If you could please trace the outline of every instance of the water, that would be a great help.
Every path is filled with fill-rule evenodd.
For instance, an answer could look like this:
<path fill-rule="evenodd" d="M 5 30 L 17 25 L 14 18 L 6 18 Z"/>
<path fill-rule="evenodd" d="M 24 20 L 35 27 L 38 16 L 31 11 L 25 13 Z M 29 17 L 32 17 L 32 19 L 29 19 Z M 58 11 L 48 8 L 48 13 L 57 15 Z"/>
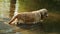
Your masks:
<path fill-rule="evenodd" d="M 39 34 L 43 32 L 41 31 L 39 25 L 34 24 L 36 25 L 33 24 L 31 25 L 23 24 L 19 25 L 19 24 L 16 26 L 8 25 L 3 22 L 8 22 L 4 20 L 8 20 L 4 18 L 1 22 L 0 20 L 0 34 L 37 34 L 38 33 Z"/>
<path fill-rule="evenodd" d="M 47 27 L 42 25 L 41 24 L 39 25 L 39 24 L 31 24 L 31 25 L 28 25 L 28 24 L 19 24 L 15 26 L 14 25 L 5 24 L 4 22 L 8 23 L 9 20 L 8 18 L 3 18 L 2 20 L 0 19 L 0 34 L 60 34 L 58 32 L 48 32 L 47 29 L 45 29 Z M 45 30 L 46 30 L 46 31 Z M 50 31 L 50 30 L 49 31 Z"/>

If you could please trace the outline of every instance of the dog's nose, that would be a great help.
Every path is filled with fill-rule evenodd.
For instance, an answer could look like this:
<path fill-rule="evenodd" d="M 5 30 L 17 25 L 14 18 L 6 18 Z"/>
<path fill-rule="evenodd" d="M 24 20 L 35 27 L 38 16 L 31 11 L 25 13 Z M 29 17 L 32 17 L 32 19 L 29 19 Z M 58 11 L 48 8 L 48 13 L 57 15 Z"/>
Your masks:
<path fill-rule="evenodd" d="M 48 17 L 48 15 L 45 16 Z"/>

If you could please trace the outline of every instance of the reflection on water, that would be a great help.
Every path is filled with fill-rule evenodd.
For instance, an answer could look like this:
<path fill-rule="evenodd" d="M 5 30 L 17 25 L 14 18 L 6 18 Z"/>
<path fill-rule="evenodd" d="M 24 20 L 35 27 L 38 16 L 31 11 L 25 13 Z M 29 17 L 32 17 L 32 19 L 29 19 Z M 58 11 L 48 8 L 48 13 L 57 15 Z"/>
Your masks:
<path fill-rule="evenodd" d="M 5 24 L 4 22 L 7 22 L 9 19 L 5 19 L 5 18 L 1 21 L 0 22 L 0 34 L 7 34 L 5 33 L 10 34 L 37 34 L 38 32 L 38 34 L 42 33 L 41 28 L 42 27 L 38 24 L 39 25 L 35 24 L 30 24 L 32 25 L 24 24 L 18 24 L 17 26 L 13 26 Z M 5 20 L 6 20 L 7 21 L 5 21 Z"/>
<path fill-rule="evenodd" d="M 9 20 L 10 19 L 3 18 L 2 21 L 0 19 L 0 34 L 60 34 L 55 32 L 50 33 L 52 32 L 49 33 L 44 31 L 45 29 L 45 28 L 44 24 L 40 23 L 39 25 L 39 23 L 35 24 L 29 24 L 31 25 L 25 24 L 19 24 L 15 26 L 11 25 L 8 25 L 3 22 L 8 22 Z"/>

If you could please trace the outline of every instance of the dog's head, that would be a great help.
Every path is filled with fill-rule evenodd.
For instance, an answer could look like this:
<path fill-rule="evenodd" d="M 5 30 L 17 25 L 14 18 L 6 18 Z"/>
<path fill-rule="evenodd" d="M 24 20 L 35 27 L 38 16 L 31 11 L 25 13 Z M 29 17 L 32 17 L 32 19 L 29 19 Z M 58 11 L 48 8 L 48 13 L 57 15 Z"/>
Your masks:
<path fill-rule="evenodd" d="M 40 14 L 44 16 L 42 17 L 48 17 L 48 12 L 46 11 L 45 10 L 43 14 Z"/>
<path fill-rule="evenodd" d="M 40 11 L 41 17 L 42 22 L 43 20 L 43 19 L 48 17 L 48 12 L 47 11 L 49 10 L 45 9 L 41 9 Z"/>

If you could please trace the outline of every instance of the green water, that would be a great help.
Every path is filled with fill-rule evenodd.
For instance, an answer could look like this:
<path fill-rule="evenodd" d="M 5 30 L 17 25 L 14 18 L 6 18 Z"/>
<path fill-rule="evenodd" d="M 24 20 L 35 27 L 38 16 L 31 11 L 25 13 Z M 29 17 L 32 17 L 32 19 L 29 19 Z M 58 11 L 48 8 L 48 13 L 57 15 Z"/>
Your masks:
<path fill-rule="evenodd" d="M 28 25 L 24 24 L 15 26 L 8 25 L 3 22 L 8 22 L 10 20 L 6 18 L 3 18 L 2 22 L 1 20 L 0 23 L 0 34 L 59 34 L 60 31 L 59 24 L 55 23 L 57 24 L 51 23 L 43 23 L 42 25 L 40 24 L 41 25 L 37 24 Z"/>

